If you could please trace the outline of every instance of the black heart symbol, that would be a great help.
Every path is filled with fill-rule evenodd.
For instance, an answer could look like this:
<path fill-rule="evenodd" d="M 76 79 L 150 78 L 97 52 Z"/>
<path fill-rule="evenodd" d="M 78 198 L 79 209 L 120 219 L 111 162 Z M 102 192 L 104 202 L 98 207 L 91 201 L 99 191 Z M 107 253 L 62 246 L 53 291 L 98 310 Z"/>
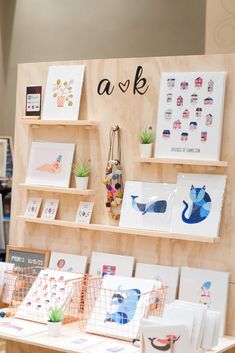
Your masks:
<path fill-rule="evenodd" d="M 130 82 L 129 78 L 125 83 L 119 82 L 118 85 L 122 92 L 125 93 L 129 87 Z"/>

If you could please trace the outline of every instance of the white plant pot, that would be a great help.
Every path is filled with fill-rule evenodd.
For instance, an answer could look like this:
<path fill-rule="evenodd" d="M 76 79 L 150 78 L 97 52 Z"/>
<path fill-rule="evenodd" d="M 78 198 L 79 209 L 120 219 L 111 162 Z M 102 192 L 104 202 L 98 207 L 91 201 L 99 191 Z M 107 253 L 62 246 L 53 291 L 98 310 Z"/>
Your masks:
<path fill-rule="evenodd" d="M 151 158 L 152 156 L 152 145 L 154 144 L 150 143 L 152 144 L 140 144 L 140 157 L 143 158 Z"/>
<path fill-rule="evenodd" d="M 48 335 L 52 337 L 56 337 L 60 336 L 61 332 L 62 322 L 52 322 L 48 321 L 47 323 L 48 331 Z"/>
<path fill-rule="evenodd" d="M 86 177 L 75 177 L 76 181 L 76 186 L 78 190 L 86 190 L 88 185 L 88 181 L 89 177 L 88 176 Z"/>

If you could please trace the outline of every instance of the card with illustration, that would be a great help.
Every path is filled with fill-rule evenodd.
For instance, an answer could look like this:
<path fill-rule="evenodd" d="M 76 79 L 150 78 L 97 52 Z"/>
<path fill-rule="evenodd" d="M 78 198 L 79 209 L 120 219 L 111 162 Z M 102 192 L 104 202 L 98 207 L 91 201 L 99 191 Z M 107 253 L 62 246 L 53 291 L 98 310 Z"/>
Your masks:
<path fill-rule="evenodd" d="M 105 253 L 97 252 L 92 252 L 91 260 L 90 265 L 89 274 L 94 275 L 102 276 L 107 275 L 116 275 L 123 276 L 132 277 L 134 266 L 134 257 L 114 254 Z"/>
<path fill-rule="evenodd" d="M 79 224 L 89 224 L 92 214 L 94 203 L 95 202 L 90 202 L 80 201 L 78 210 L 77 211 L 76 220 L 75 222 Z"/>
<path fill-rule="evenodd" d="M 75 147 L 75 144 L 67 143 L 41 142 L 32 142 L 29 160 L 26 180 L 26 184 L 35 185 L 40 185 L 64 187 L 69 187 L 71 174 L 71 171 Z"/>
<path fill-rule="evenodd" d="M 31 322 L 28 322 L 24 320 L 13 318 L 15 317 L 8 318 L 4 317 L 6 318 L 0 318 L 0 333 L 13 336 L 22 337 L 29 336 L 41 333 L 47 330 L 47 327 L 44 325 Z"/>
<path fill-rule="evenodd" d="M 86 331 L 92 333 L 101 334 L 113 337 L 122 338 L 127 340 L 131 340 L 137 337 L 139 331 L 140 319 L 144 316 L 152 298 L 151 293 L 156 287 L 156 281 L 152 280 L 117 276 L 104 276 L 103 282 L 90 317 L 87 322 Z"/>
<path fill-rule="evenodd" d="M 2 303 L 10 304 L 12 300 L 12 297 L 14 289 L 16 278 L 10 274 L 7 274 L 7 271 L 9 271 L 9 273 L 12 271 L 15 265 L 11 263 L 5 262 L 0 262 L 0 294 L 1 292 L 0 298 Z"/>
<path fill-rule="evenodd" d="M 6 176 L 7 158 L 7 140 L 5 139 L 1 139 L 0 137 L 0 177 L 1 177 L 5 178 Z"/>
<path fill-rule="evenodd" d="M 85 65 L 59 65 L 57 66 L 50 66 L 48 70 L 48 74 L 43 105 L 42 114 L 42 120 L 77 120 L 78 118 L 80 107 L 82 89 Z"/>
<path fill-rule="evenodd" d="M 59 199 L 46 199 L 46 200 L 42 213 L 41 218 L 47 220 L 53 220 L 55 219 L 59 204 Z"/>
<path fill-rule="evenodd" d="M 79 280 L 83 280 L 83 274 L 78 274 L 48 269 L 44 270 L 41 270 L 38 276 L 29 290 L 22 303 L 17 310 L 15 317 L 42 323 L 46 323 L 48 320 L 48 310 L 52 307 L 58 306 L 59 307 L 64 308 L 66 315 L 67 306 L 71 300 L 74 300 L 74 305 L 81 300 L 79 291 L 77 289 Z M 76 295 L 74 296 L 75 291 L 76 291 Z"/>
<path fill-rule="evenodd" d="M 25 217 L 36 218 L 38 216 L 42 201 L 42 198 L 38 197 L 31 197 L 30 199 L 29 197 L 27 204 L 25 212 Z"/>
<path fill-rule="evenodd" d="M 155 230 L 168 232 L 170 228 L 170 220 L 174 198 L 175 184 L 155 183 L 132 181 L 126 181 L 125 186 L 120 218 L 119 227 Z"/>
<path fill-rule="evenodd" d="M 162 73 L 161 78 L 156 137 L 155 153 L 155 157 L 183 159 L 220 160 L 220 149 L 222 130 L 223 113 L 226 73 L 224 72 L 172 72 L 170 73 Z"/>
<path fill-rule="evenodd" d="M 168 266 L 164 266 L 152 264 L 136 263 L 135 277 L 140 278 L 154 279 L 160 281 L 163 285 L 168 287 L 167 288 L 165 302 L 169 303 L 175 300 L 176 296 L 176 292 L 178 284 L 179 276 L 179 267 Z"/>
<path fill-rule="evenodd" d="M 66 348 L 65 349 L 65 350 L 68 349 L 76 350 L 80 352 L 84 350 L 86 350 L 99 344 L 103 342 L 104 342 L 104 338 L 96 336 L 94 336 L 83 334 L 78 334 L 80 335 L 70 337 L 62 341 L 60 339 L 60 341 L 57 345 L 57 346 Z M 96 348 L 95 351 L 97 350 Z"/>
<path fill-rule="evenodd" d="M 214 237 L 218 237 L 222 209 L 224 192 L 227 178 L 225 175 L 195 174 L 184 173 L 178 173 L 176 192 L 171 221 L 171 232 L 178 234 L 184 234 L 200 236 Z"/>
<path fill-rule="evenodd" d="M 227 306 L 228 297 L 229 273 L 225 272 L 220 272 L 216 271 L 185 267 L 181 268 L 180 284 L 179 295 L 179 299 L 186 301 L 204 304 L 208 309 L 221 312 L 221 318 L 220 335 L 224 335 L 224 331 L 225 327 Z"/>
<path fill-rule="evenodd" d="M 51 269 L 69 272 L 80 273 L 84 273 L 86 272 L 87 260 L 87 256 L 84 256 L 66 253 L 56 252 L 52 252 L 50 258 L 49 268 Z"/>

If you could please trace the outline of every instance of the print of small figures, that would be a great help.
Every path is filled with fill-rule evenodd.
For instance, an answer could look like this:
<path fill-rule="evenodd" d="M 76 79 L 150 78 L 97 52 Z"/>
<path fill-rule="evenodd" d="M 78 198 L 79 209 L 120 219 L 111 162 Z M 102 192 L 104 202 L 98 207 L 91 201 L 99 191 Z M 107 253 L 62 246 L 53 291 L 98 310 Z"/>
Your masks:
<path fill-rule="evenodd" d="M 192 185 L 190 189 L 190 198 L 192 202 L 192 203 L 189 207 L 189 204 L 184 200 L 183 199 L 184 208 L 182 212 L 182 221 L 188 224 L 194 224 L 199 223 L 203 221 L 209 216 L 211 208 L 211 199 L 209 195 L 205 190 L 206 190 L 206 186 L 200 187 L 196 187 L 196 188 Z M 188 213 L 188 218 L 186 217 L 186 213 Z"/>
<path fill-rule="evenodd" d="M 57 173 L 61 173 L 62 165 L 62 155 L 58 155 L 58 157 L 51 163 L 46 163 L 37 168 L 37 170 L 44 172 L 47 172 L 53 174 Z"/>
<path fill-rule="evenodd" d="M 200 77 L 199 77 L 195 79 L 195 87 L 197 88 L 201 88 L 203 83 L 203 79 Z"/>
<path fill-rule="evenodd" d="M 183 97 L 181 96 L 180 95 L 177 99 L 177 104 L 178 108 L 179 106 L 183 106 Z"/>
<path fill-rule="evenodd" d="M 182 132 L 181 135 L 181 141 L 188 141 L 188 133 L 186 132 Z"/>
<path fill-rule="evenodd" d="M 198 95 L 194 93 L 191 95 L 191 96 L 190 100 L 191 104 L 197 104 L 198 102 Z"/>
<path fill-rule="evenodd" d="M 214 88 L 214 81 L 213 80 L 209 80 L 208 85 L 208 92 L 213 92 Z"/>
<path fill-rule="evenodd" d="M 208 309 L 210 307 L 211 303 L 211 291 L 210 293 L 212 283 L 210 282 L 212 281 L 207 281 L 203 283 L 200 289 L 200 294 L 199 303 L 202 304 L 207 305 Z"/>
<path fill-rule="evenodd" d="M 109 275 L 115 275 L 116 271 L 116 266 L 108 265 L 103 265 L 102 276 Z"/>
<path fill-rule="evenodd" d="M 168 78 L 167 81 L 167 87 L 170 88 L 174 88 L 175 84 L 175 78 Z"/>
<path fill-rule="evenodd" d="M 52 90 L 53 92 L 53 96 L 56 100 L 56 105 L 58 108 L 62 108 L 67 104 L 68 106 L 72 106 L 73 104 L 73 99 L 72 101 L 73 96 L 72 92 L 73 88 L 72 86 L 74 82 L 72 79 L 69 82 L 65 81 L 62 83 L 60 79 L 57 79 L 55 84 L 54 85 Z"/>
<path fill-rule="evenodd" d="M 187 90 L 189 86 L 188 82 L 184 81 L 180 83 L 180 88 L 183 90 Z"/>

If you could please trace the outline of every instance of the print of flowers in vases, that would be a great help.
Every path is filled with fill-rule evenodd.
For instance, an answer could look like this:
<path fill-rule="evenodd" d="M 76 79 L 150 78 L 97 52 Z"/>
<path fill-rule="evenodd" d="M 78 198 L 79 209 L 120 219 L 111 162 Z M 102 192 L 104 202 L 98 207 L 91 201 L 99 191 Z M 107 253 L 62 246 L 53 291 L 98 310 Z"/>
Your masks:
<path fill-rule="evenodd" d="M 73 96 L 72 91 L 73 93 L 73 88 L 72 86 L 74 82 L 73 80 L 68 81 L 70 82 L 65 81 L 63 82 L 59 79 L 57 79 L 57 80 L 53 87 L 53 96 L 56 100 L 56 104 L 58 108 L 63 107 L 67 104 L 68 106 L 72 106 L 73 105 L 73 101 L 72 100 Z"/>

